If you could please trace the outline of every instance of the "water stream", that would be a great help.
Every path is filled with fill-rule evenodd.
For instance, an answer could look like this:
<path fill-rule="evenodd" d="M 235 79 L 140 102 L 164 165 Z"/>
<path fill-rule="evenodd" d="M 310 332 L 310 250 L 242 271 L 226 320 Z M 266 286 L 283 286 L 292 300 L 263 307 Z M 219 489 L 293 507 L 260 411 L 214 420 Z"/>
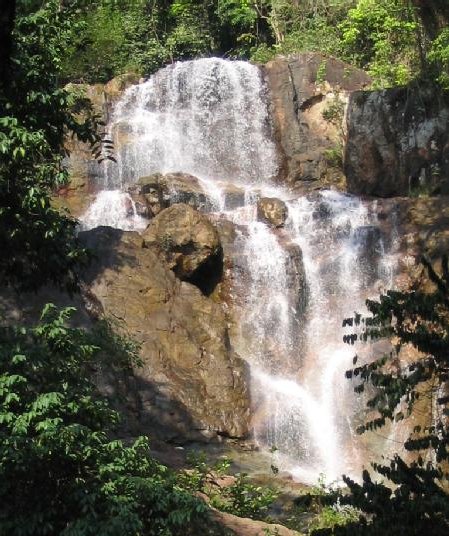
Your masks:
<path fill-rule="evenodd" d="M 109 128 L 116 144 L 118 165 L 106 164 L 102 191 L 82 219 L 85 229 L 104 224 L 139 231 L 146 221 L 138 216 L 126 188 L 140 177 L 156 172 L 184 172 L 196 176 L 210 199 L 215 212 L 237 224 L 238 262 L 243 268 L 236 276 L 236 286 L 245 291 L 236 310 L 238 328 L 232 342 L 239 353 L 251 366 L 254 437 L 263 448 L 277 447 L 277 464 L 307 482 L 315 482 L 321 472 L 330 480 L 338 479 L 342 473 L 355 474 L 363 463 L 363 450 L 353 433 L 361 405 L 344 373 L 351 366 L 354 349 L 342 343 L 342 319 L 362 308 L 367 297 L 392 284 L 395 264 L 394 237 L 386 237 L 379 228 L 375 204 L 336 192 L 326 191 L 294 199 L 288 190 L 272 183 L 279 167 L 272 136 L 266 88 L 259 69 L 249 63 L 204 59 L 176 64 L 161 70 L 144 83 L 128 89 L 116 108 Z M 255 206 L 259 196 L 279 197 L 287 202 L 289 215 L 284 231 L 274 230 L 257 220 Z M 241 206 L 225 210 L 226 201 L 224 191 L 229 184 L 246 189 Z"/>

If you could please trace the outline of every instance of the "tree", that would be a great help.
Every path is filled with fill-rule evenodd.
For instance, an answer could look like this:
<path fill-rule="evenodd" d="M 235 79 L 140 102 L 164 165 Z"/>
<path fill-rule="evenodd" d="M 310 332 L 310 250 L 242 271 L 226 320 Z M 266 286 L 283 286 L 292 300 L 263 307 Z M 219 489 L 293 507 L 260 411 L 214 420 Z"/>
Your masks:
<path fill-rule="evenodd" d="M 6 83 L 0 89 L 0 250 L 2 254 L 0 261 L 0 279 L 3 285 L 11 284 L 22 289 L 33 289 L 50 282 L 72 289 L 76 288 L 76 268 L 86 257 L 86 253 L 78 244 L 75 232 L 76 222 L 67 215 L 62 214 L 52 207 L 50 201 L 52 190 L 67 182 L 68 174 L 63 161 L 67 154 L 64 145 L 64 137 L 69 133 L 91 143 L 98 142 L 97 118 L 90 112 L 86 102 L 78 99 L 59 87 L 59 70 L 66 44 L 66 39 L 73 21 L 71 8 L 61 9 L 58 1 L 50 0 L 36 11 L 30 11 L 23 3 L 19 3 L 13 38 L 12 55 Z M 76 118 L 81 106 L 86 110 L 85 120 L 80 122 Z"/>
<path fill-rule="evenodd" d="M 378 482 L 365 470 L 361 485 L 346 477 L 349 494 L 337 493 L 340 504 L 350 504 L 364 513 L 359 522 L 327 532 L 327 534 L 352 534 L 395 536 L 447 535 L 449 531 L 449 475 L 448 470 L 449 448 L 449 270 L 448 258 L 444 256 L 439 274 L 428 260 L 422 259 L 432 287 L 430 291 L 425 277 L 418 280 L 408 292 L 389 291 L 377 301 L 367 301 L 372 317 L 354 319 L 361 328 L 359 335 L 364 341 L 386 337 L 393 338 L 394 348 L 390 353 L 370 363 L 360 365 L 347 373 L 348 378 L 360 380 L 355 389 L 360 394 L 367 388 L 375 389 L 366 406 L 377 414 L 359 429 L 359 433 L 382 428 L 388 422 L 397 422 L 412 416 L 419 406 L 426 408 L 427 421 L 415 426 L 403 446 L 409 454 L 408 459 L 397 455 L 387 464 L 373 463 L 373 469 L 384 481 Z M 400 350 L 407 346 L 415 350 L 415 358 L 407 363 L 400 359 Z"/>
<path fill-rule="evenodd" d="M 416 76 L 420 69 L 420 56 L 417 39 L 418 24 L 415 19 L 413 9 L 403 0 L 359 0 L 354 8 L 349 10 L 347 16 L 340 26 L 342 33 L 342 55 L 349 61 L 368 71 L 377 86 L 382 87 L 406 84 Z"/>
<path fill-rule="evenodd" d="M 18 536 L 77 536 L 168 535 L 210 533 L 206 505 L 180 486 L 176 475 L 155 461 L 151 455 L 148 438 L 140 438 L 128 447 L 113 438 L 119 417 L 100 396 L 92 380 L 93 372 L 107 360 L 108 367 L 127 368 L 135 361 L 137 349 L 132 343 L 112 331 L 104 321 L 96 324 L 92 331 L 69 327 L 71 308 L 60 311 L 48 304 L 40 320 L 30 327 L 0 324 L 0 533 Z M 86 104 L 59 87 L 58 75 L 66 39 L 72 28 L 71 8 L 52 0 L 36 8 L 32 2 L 18 2 L 8 83 L 0 88 L 0 270 L 3 286 L 13 285 L 19 289 L 37 289 L 48 282 L 74 290 L 77 285 L 76 271 L 86 254 L 79 246 L 75 232 L 76 222 L 50 207 L 51 190 L 68 179 L 63 165 L 65 136 L 72 132 L 85 141 L 97 142 L 96 117 L 89 115 L 81 122 L 77 113 Z"/>
<path fill-rule="evenodd" d="M 201 525 L 201 534 L 207 534 L 207 508 L 204 503 L 179 487 L 176 475 L 155 461 L 151 456 L 148 439 L 139 437 L 130 447 L 108 437 L 118 421 L 118 416 L 98 394 L 91 380 L 92 370 L 107 359 L 108 366 L 127 367 L 136 359 L 136 348 L 125 339 L 116 335 L 102 323 L 92 332 L 66 326 L 72 310 L 59 310 L 47 304 L 40 322 L 30 328 L 0 328 L 0 533 L 15 536 L 31 535 L 99 536 L 197 534 Z"/>
<path fill-rule="evenodd" d="M 11 52 L 12 44 L 12 34 L 14 23 L 16 4 L 15 0 L 8 0 L 3 2 L 1 11 L 0 12 L 0 85 L 6 85 L 9 81 Z"/>

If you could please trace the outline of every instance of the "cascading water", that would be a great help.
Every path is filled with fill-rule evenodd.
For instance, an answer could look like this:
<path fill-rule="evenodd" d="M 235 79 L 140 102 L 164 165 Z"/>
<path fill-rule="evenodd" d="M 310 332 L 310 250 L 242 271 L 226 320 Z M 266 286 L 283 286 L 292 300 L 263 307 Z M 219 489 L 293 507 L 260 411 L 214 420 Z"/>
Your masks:
<path fill-rule="evenodd" d="M 118 166 L 109 164 L 106 176 L 106 186 L 115 187 L 134 182 L 138 178 L 156 172 L 162 173 L 183 171 L 207 182 L 224 180 L 249 184 L 269 179 L 277 173 L 276 151 L 272 142 L 265 95 L 266 90 L 262 82 L 259 69 L 248 63 L 239 61 L 231 62 L 212 58 L 174 64 L 159 71 L 146 82 L 128 89 L 115 110 L 112 123 L 112 133 L 120 149 L 118 153 Z"/>
<path fill-rule="evenodd" d="M 128 231 L 135 230 L 143 230 L 147 225 L 147 221 L 137 214 L 134 201 L 128 193 L 117 190 L 105 190 L 98 193 L 94 201 L 84 214 L 81 220 L 81 226 L 82 230 L 87 230 L 102 225 L 118 228 Z"/>
<path fill-rule="evenodd" d="M 308 198 L 304 197 L 289 203 L 289 219 L 287 227 L 291 237 L 301 247 L 308 288 L 308 301 L 302 324 L 305 337 L 302 347 L 296 348 L 297 374 L 273 376 L 262 373 L 258 374 L 261 392 L 271 392 L 266 402 L 271 411 L 260 433 L 265 441 L 280 448 L 280 462 L 286 464 L 302 481 L 313 481 L 321 471 L 329 480 L 336 480 L 344 473 L 356 474 L 364 461 L 361 446 L 354 437 L 355 417 L 362 409 L 362 403 L 355 395 L 351 384 L 344 379 L 345 371 L 351 367 L 355 349 L 342 344 L 342 320 L 356 311 L 362 311 L 366 299 L 378 289 L 389 285 L 394 257 L 389 258 L 390 270 L 382 253 L 395 244 L 386 244 L 377 224 L 377 217 L 373 207 L 353 197 L 329 191 Z M 301 462 L 292 468 L 295 459 Z M 288 460 L 283 455 L 283 451 L 288 453 Z M 363 352 L 364 348 L 357 348 L 358 352 Z M 288 450 L 281 447 L 287 444 Z"/>
<path fill-rule="evenodd" d="M 257 221 L 255 204 L 260 196 L 273 196 L 288 200 L 292 193 L 269 183 L 278 171 L 275 146 L 272 140 L 266 93 L 260 70 L 252 64 L 214 59 L 204 59 L 172 65 L 161 70 L 144 83 L 128 89 L 116 108 L 109 129 L 115 141 L 118 165 L 107 163 L 101 192 L 82 220 L 85 228 L 103 224 L 128 229 L 141 229 L 145 221 L 137 215 L 131 198 L 123 190 L 141 177 L 152 173 L 182 172 L 196 175 L 218 214 L 236 223 L 238 259 L 233 260 L 242 267 L 235 276 L 240 302 L 236 307 L 239 329 L 232 343 L 251 366 L 255 438 L 264 447 L 277 447 L 279 464 L 295 473 L 301 480 L 314 481 L 322 471 L 330 480 L 358 469 L 360 453 L 352 432 L 360 403 L 343 373 L 351 366 L 354 350 L 343 345 L 341 323 L 343 318 L 363 308 L 364 301 L 375 288 L 391 285 L 394 260 L 390 247 L 378 229 L 374 206 L 343 194 L 324 192 L 288 201 L 289 217 L 284 231 L 276 231 Z M 245 188 L 243 205 L 225 212 L 224 188 L 229 184 Z"/>

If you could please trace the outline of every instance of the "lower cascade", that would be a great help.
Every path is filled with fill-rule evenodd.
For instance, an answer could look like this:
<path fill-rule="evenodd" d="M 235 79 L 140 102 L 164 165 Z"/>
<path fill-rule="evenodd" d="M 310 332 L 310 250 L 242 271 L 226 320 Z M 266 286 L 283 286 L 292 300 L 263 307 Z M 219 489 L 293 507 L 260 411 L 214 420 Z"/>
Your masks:
<path fill-rule="evenodd" d="M 146 82 L 129 88 L 116 106 L 109 128 L 116 144 L 117 164 L 107 163 L 98 196 L 80 220 L 84 229 L 105 225 L 125 230 L 143 230 L 147 223 L 128 191 L 142 176 L 157 173 L 185 173 L 194 176 L 207 201 L 201 207 L 216 222 L 227 220 L 233 223 L 236 235 L 233 249 L 230 318 L 233 325 L 231 342 L 237 352 L 250 366 L 253 428 L 255 441 L 263 448 L 275 450 L 276 466 L 290 472 L 300 481 L 314 483 L 322 472 L 328 481 L 338 480 L 342 474 L 356 475 L 364 464 L 364 445 L 354 433 L 364 405 L 345 376 L 356 352 L 369 358 L 370 347 L 358 348 L 343 344 L 342 319 L 363 310 L 365 300 L 394 284 L 397 245 L 394 227 L 386 232 L 377 216 L 376 203 L 329 190 L 300 195 L 274 183 L 279 165 L 271 130 L 266 88 L 260 69 L 248 63 L 226 61 L 212 58 L 174 64 L 158 72 Z M 286 208 L 285 221 L 279 226 L 261 220 L 257 205 L 265 198 L 275 199 Z M 175 188 L 168 189 L 168 203 L 182 194 Z"/>

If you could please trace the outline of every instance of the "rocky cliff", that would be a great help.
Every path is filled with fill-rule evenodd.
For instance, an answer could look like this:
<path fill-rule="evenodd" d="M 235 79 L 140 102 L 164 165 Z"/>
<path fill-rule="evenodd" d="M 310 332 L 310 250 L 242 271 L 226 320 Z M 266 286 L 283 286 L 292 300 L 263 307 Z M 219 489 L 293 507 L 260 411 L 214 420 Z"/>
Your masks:
<path fill-rule="evenodd" d="M 424 194 L 430 195 L 448 192 L 449 184 L 449 99 L 431 87 L 410 87 L 368 92 L 358 91 L 352 93 L 349 99 L 347 119 L 347 141 L 345 151 L 345 171 L 347 178 L 348 191 L 352 193 L 385 197 Z"/>
<path fill-rule="evenodd" d="M 275 139 L 280 163 L 277 180 L 284 193 L 283 201 L 252 186 L 250 203 L 246 184 L 219 179 L 213 181 L 215 190 L 190 173 L 173 172 L 129 177 L 122 203 L 125 220 L 139 216 L 141 234 L 100 227 L 80 234 L 83 242 L 97 254 L 86 276 L 86 306 L 91 314 L 116 318 L 141 345 L 143 368 L 134 370 L 127 390 L 132 393 L 127 405 L 139 429 L 175 441 L 246 436 L 251 427 L 250 408 L 246 364 L 235 353 L 234 346 L 243 354 L 249 347 L 241 344 L 242 338 L 252 339 L 251 353 L 260 353 L 270 364 L 270 373 L 297 373 L 296 352 L 287 364 L 277 326 L 276 300 L 270 297 L 274 264 L 258 275 L 268 282 L 248 296 L 255 274 L 250 274 L 252 256 L 259 253 L 256 242 L 248 249 L 251 222 L 261 222 L 274 244 L 262 254 L 282 258 L 285 281 L 282 291 L 295 336 L 291 338 L 291 347 L 302 349 L 304 335 L 298 328 L 307 305 L 308 291 L 302 252 L 287 226 L 292 199 L 304 196 L 318 211 L 302 222 L 326 230 L 336 199 L 319 205 L 320 193 L 309 194 L 309 190 L 332 188 L 367 196 L 404 196 L 414 188 L 431 185 L 430 192 L 442 192 L 447 165 L 445 133 L 448 129 L 446 104 L 425 91 L 412 97 L 405 90 L 365 91 L 370 82 L 365 73 L 319 54 L 304 54 L 294 57 L 276 59 L 262 68 L 269 91 Z M 352 239 L 366 250 L 363 267 L 372 275 L 366 285 L 377 289 L 377 267 L 386 247 L 397 251 L 400 258 L 397 281 L 405 286 L 416 273 L 419 256 L 426 250 L 435 260 L 448 246 L 446 198 L 411 199 L 394 197 L 370 202 L 370 225 L 362 224 Z M 68 205 L 79 217 L 102 185 L 96 163 L 92 163 L 88 147 L 73 145 L 71 158 L 72 184 L 57 200 Z M 109 115 L 115 99 L 133 78 L 125 77 L 116 83 L 84 89 L 100 112 Z M 262 316 L 273 306 L 272 334 L 259 341 L 250 322 L 252 301 L 268 302 L 256 313 Z M 128 136 L 129 125 L 122 121 L 118 132 L 127 137 L 121 149 L 125 150 L 140 135 L 137 130 Z M 103 378 L 102 389 L 115 393 L 113 378 Z M 320 276 L 324 278 L 336 260 L 331 255 Z M 341 224 L 342 240 L 348 234 L 348 225 Z M 216 190 L 220 192 L 221 209 L 217 210 Z M 128 166 L 126 173 L 135 173 L 135 167 Z"/>
<path fill-rule="evenodd" d="M 321 187 L 338 184 L 344 187 L 344 180 L 339 165 L 345 135 L 344 116 L 350 92 L 369 86 L 370 78 L 362 71 L 352 67 L 337 59 L 329 58 L 317 53 L 306 53 L 295 56 L 278 58 L 268 63 L 264 68 L 270 93 L 276 141 L 282 160 L 279 179 L 292 185 Z"/>

